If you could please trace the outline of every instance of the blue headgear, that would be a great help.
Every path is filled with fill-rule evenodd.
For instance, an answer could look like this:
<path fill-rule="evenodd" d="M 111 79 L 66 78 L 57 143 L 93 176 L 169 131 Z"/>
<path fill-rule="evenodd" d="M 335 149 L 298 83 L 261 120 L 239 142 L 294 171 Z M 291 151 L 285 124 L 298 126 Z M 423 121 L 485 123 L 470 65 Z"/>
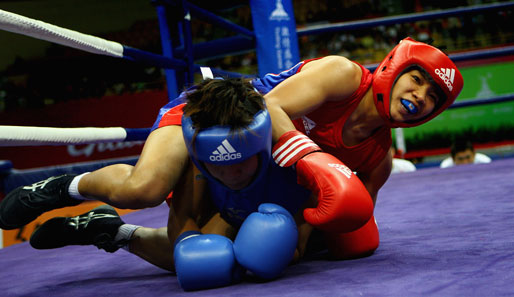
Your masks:
<path fill-rule="evenodd" d="M 182 120 L 182 129 L 186 145 L 192 160 L 197 167 L 208 179 L 219 183 L 205 168 L 202 163 L 203 162 L 219 165 L 228 165 L 241 162 L 254 155 L 258 154 L 260 158 L 260 163 L 258 172 L 250 186 L 262 177 L 265 173 L 270 162 L 271 150 L 271 117 L 266 109 L 258 112 L 255 116 L 251 124 L 245 129 L 231 133 L 231 127 L 219 125 L 199 130 L 193 143 L 193 140 L 196 130 L 190 117 L 183 115 Z"/>

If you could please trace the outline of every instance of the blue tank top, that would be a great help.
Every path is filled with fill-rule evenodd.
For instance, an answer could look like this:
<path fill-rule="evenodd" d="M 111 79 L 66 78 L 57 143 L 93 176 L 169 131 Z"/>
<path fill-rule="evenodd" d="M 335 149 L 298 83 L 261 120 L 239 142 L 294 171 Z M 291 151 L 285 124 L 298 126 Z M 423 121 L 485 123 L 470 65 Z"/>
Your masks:
<path fill-rule="evenodd" d="M 297 213 L 310 196 L 311 192 L 297 184 L 297 176 L 296 171 L 291 168 L 284 168 L 280 167 L 270 159 L 269 166 L 266 167 L 266 174 L 260 175 L 260 179 L 252 182 L 251 185 L 241 190 L 232 190 L 228 188 L 212 178 L 207 178 L 207 183 L 210 197 L 220 213 L 222 218 L 237 229 L 250 214 L 257 211 L 260 204 L 265 203 L 274 203 L 286 208 L 293 216 Z M 182 104 L 187 102 L 185 93 L 192 90 L 196 87 L 191 87 L 176 98 L 168 103 L 160 109 L 158 116 L 151 130 L 159 128 L 164 116 L 170 111 Z M 275 80 L 276 84 L 268 83 L 275 78 L 267 74 L 267 87 L 259 86 L 259 79 L 251 82 L 257 84 L 256 89 L 263 94 L 266 88 L 271 89 L 284 79 L 283 72 L 281 79 Z M 177 111 L 175 115 L 179 115 L 172 121 L 167 121 L 167 124 L 180 125 L 180 121 L 181 115 L 181 111 Z M 296 70 L 290 73 L 294 74 Z"/>
<path fill-rule="evenodd" d="M 279 84 L 286 79 L 295 74 L 308 62 L 312 60 L 317 60 L 315 59 L 308 60 L 302 61 L 298 63 L 289 69 L 281 72 L 278 74 L 267 73 L 264 77 L 260 78 L 256 78 L 251 81 L 252 85 L 263 95 L 267 94 L 270 91 Z"/>
<path fill-rule="evenodd" d="M 239 227 L 247 216 L 257 211 L 259 205 L 263 203 L 275 203 L 285 208 L 293 215 L 299 211 L 310 195 L 309 191 L 297 184 L 297 176 L 296 171 L 291 168 L 280 168 L 276 163 L 271 161 L 267 169 L 267 173 L 261 176 L 260 180 L 253 182 L 251 186 L 238 191 L 232 190 L 218 183 L 208 179 L 208 185 L 212 201 L 220 212 L 222 218 L 235 227 Z"/>

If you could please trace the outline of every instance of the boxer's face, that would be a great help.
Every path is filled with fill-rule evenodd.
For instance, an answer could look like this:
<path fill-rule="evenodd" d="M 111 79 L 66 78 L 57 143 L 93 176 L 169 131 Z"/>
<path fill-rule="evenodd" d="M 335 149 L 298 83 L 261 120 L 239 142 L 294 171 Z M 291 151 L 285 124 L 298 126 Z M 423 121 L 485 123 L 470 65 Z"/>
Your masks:
<path fill-rule="evenodd" d="M 229 188 L 233 190 L 240 190 L 244 188 L 250 184 L 258 168 L 259 162 L 258 156 L 255 155 L 239 163 L 234 164 L 230 165 L 217 165 L 209 163 L 204 163 L 205 167 L 212 176 L 217 179 Z"/>
<path fill-rule="evenodd" d="M 412 70 L 400 76 L 393 87 L 391 98 L 390 113 L 393 120 L 398 122 L 415 121 L 423 118 L 431 113 L 440 99 L 436 92 L 436 87 L 431 84 L 427 79 L 425 79 L 421 72 L 417 70 Z"/>

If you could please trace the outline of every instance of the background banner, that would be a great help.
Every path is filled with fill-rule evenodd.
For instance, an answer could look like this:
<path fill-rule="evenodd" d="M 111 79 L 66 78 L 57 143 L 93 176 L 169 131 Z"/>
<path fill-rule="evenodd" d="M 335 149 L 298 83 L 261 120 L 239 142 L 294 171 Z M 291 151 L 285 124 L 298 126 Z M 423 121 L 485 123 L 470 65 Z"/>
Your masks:
<path fill-rule="evenodd" d="M 278 73 L 291 67 L 300 61 L 299 55 L 298 42 L 296 31 L 296 24 L 293 11 L 292 0 L 286 0 L 266 1 L 254 0 L 250 0 L 254 30 L 257 42 L 256 47 L 259 69 L 259 76 L 263 76 L 267 73 Z"/>

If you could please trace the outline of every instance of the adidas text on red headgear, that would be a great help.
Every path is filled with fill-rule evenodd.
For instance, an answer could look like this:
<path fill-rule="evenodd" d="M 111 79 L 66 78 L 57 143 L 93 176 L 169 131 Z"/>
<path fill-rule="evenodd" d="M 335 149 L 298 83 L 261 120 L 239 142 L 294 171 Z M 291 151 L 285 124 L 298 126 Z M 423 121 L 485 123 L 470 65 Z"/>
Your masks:
<path fill-rule="evenodd" d="M 388 124 L 391 128 L 400 127 L 413 127 L 424 123 L 434 118 L 442 112 L 453 103 L 462 89 L 463 85 L 463 79 L 461 74 L 455 65 L 448 56 L 438 49 L 425 43 L 416 41 L 409 37 L 402 40 L 386 57 L 380 64 L 373 74 L 373 85 L 372 83 L 374 102 L 380 115 Z M 414 122 L 396 122 L 391 118 L 390 111 L 390 99 L 393 86 L 396 81 L 406 68 L 411 66 L 418 66 L 424 69 L 445 94 L 446 98 L 442 98 L 442 102 L 438 104 L 430 114 L 423 118 Z"/>

